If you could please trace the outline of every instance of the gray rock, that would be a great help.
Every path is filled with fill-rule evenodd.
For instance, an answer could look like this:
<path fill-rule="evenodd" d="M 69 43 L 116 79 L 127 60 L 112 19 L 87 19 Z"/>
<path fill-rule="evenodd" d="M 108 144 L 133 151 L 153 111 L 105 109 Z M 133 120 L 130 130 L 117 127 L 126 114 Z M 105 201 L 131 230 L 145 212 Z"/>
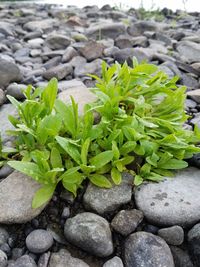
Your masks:
<path fill-rule="evenodd" d="M 199 104 L 200 104 L 200 89 L 194 89 L 196 90 L 192 90 L 188 92 L 187 91 L 187 95 L 192 99 Z M 197 107 L 195 106 L 196 107 L 191 107 L 193 108 Z"/>
<path fill-rule="evenodd" d="M 40 47 L 44 44 L 44 40 L 41 38 L 33 38 L 35 39 L 28 40 L 28 47 L 29 47 L 33 49 L 42 48 Z"/>
<path fill-rule="evenodd" d="M 38 261 L 38 267 L 48 267 L 48 265 L 50 257 L 50 251 L 41 255 Z"/>
<path fill-rule="evenodd" d="M 70 256 L 72 255 L 65 249 L 61 249 L 60 251 L 56 253 L 52 253 L 50 259 L 48 266 L 49 267 L 83 267 L 89 267 L 88 263 L 87 265 L 83 260 Z"/>
<path fill-rule="evenodd" d="M 197 265 L 197 267 L 200 261 L 200 223 L 199 223 L 195 225 L 194 225 L 190 231 L 188 233 L 188 240 L 189 250 L 192 257 L 192 258 Z"/>
<path fill-rule="evenodd" d="M 185 102 L 185 106 L 187 109 L 190 108 L 196 108 L 197 104 L 196 102 L 190 99 L 186 99 Z M 199 104 L 200 102 L 200 89 L 199 91 Z M 189 91 L 187 94 L 188 96 Z M 194 91 L 196 91 L 195 89 Z M 191 90 L 190 92 L 192 92 Z"/>
<path fill-rule="evenodd" d="M 25 252 L 25 248 L 24 247 L 22 248 L 13 248 L 12 251 L 12 260 L 16 260 L 22 256 L 23 256 L 24 252 Z"/>
<path fill-rule="evenodd" d="M 182 41 L 178 43 L 177 44 L 177 48 L 176 48 L 180 55 L 183 60 L 188 63 L 199 62 L 200 60 L 200 45 L 196 43 L 189 41 Z"/>
<path fill-rule="evenodd" d="M 3 21 L 0 21 L 0 33 L 5 35 L 8 36 L 13 36 L 15 27 L 12 23 L 7 22 Z"/>
<path fill-rule="evenodd" d="M 5 242 L 6 244 L 9 237 L 9 235 L 7 231 L 5 231 L 7 230 L 2 227 L 0 227 L 0 245 L 4 244 Z"/>
<path fill-rule="evenodd" d="M 104 56 L 108 57 L 112 57 L 115 53 L 119 52 L 120 50 L 118 47 L 115 46 L 109 47 L 103 50 L 105 51 L 103 52 Z"/>
<path fill-rule="evenodd" d="M 171 252 L 168 246 L 165 241 L 161 238 L 150 233 L 142 232 L 132 233 L 126 240 L 125 243 L 125 250 L 124 254 L 125 266 L 128 267 L 139 267 L 143 266 L 148 267 L 153 267 L 157 266 L 162 267 L 173 267 L 175 266 Z"/>
<path fill-rule="evenodd" d="M 74 76 L 77 77 L 81 77 L 85 76 L 89 74 L 93 74 L 100 75 L 101 71 L 102 60 L 101 59 L 97 59 L 89 63 L 87 63 L 80 65 L 76 66 L 74 72 Z"/>
<path fill-rule="evenodd" d="M 148 41 L 147 37 L 143 36 L 138 36 L 136 37 L 132 37 L 131 39 L 131 43 L 133 47 L 139 46 L 143 47 L 147 47 L 149 45 L 149 41 Z"/>
<path fill-rule="evenodd" d="M 16 51 L 14 54 L 14 56 L 15 58 L 20 57 L 22 57 L 29 56 L 30 52 L 30 49 L 26 47 L 23 47 L 17 50 Z"/>
<path fill-rule="evenodd" d="M 199 72 L 200 72 L 200 62 L 196 62 L 196 63 L 191 64 L 191 67 L 195 69 Z"/>
<path fill-rule="evenodd" d="M 146 31 L 151 31 L 156 32 L 161 31 L 165 29 L 169 28 L 169 25 L 163 23 L 159 23 L 151 21 L 139 21 L 132 24 L 132 25 L 128 27 L 127 32 L 132 36 L 137 36 L 141 35 Z"/>
<path fill-rule="evenodd" d="M 24 36 L 24 40 L 27 41 L 31 39 L 34 39 L 42 36 L 43 32 L 42 30 L 38 30 L 28 33 Z"/>
<path fill-rule="evenodd" d="M 104 48 L 105 47 L 101 44 L 94 41 L 93 41 L 86 43 L 85 46 L 80 49 L 80 53 L 89 61 L 91 61 L 98 58 L 102 57 L 103 52 Z"/>
<path fill-rule="evenodd" d="M 4 91 L 1 89 L 0 90 L 0 106 L 4 104 L 5 100 L 6 100 Z"/>
<path fill-rule="evenodd" d="M 46 42 L 47 46 L 51 48 L 52 49 L 64 49 L 70 45 L 71 41 L 71 40 L 68 36 L 59 34 L 51 34 L 46 38 Z"/>
<path fill-rule="evenodd" d="M 185 226 L 189 226 L 194 224 L 199 221 L 200 215 L 199 202 L 200 204 L 200 197 L 199 193 L 200 187 L 200 170 L 196 168 L 187 168 L 187 169 L 176 172 L 175 177 L 171 178 L 167 178 L 163 181 L 158 183 L 147 183 L 135 189 L 135 199 L 136 205 L 139 210 L 143 211 L 145 218 L 150 222 L 156 225 L 169 226 L 176 225 Z"/>
<path fill-rule="evenodd" d="M 23 84 L 13 83 L 11 84 L 6 88 L 7 92 L 7 93 L 5 94 L 10 95 L 14 97 L 19 100 L 24 99 L 25 97 L 23 93 L 23 90 L 27 88 L 27 86 Z"/>
<path fill-rule="evenodd" d="M 15 108 L 12 104 L 5 104 L 1 106 L 0 107 L 0 122 L 1 120 L 0 127 L 1 136 L 3 143 L 4 143 L 10 140 L 12 138 L 5 132 L 8 130 L 13 130 L 14 128 L 10 122 L 9 123 L 8 117 L 9 115 L 16 116 L 17 112 Z"/>
<path fill-rule="evenodd" d="M 112 258 L 104 263 L 102 267 L 124 267 L 123 263 L 121 259 L 118 257 L 116 256 Z"/>
<path fill-rule="evenodd" d="M 86 60 L 84 57 L 80 56 L 75 56 L 75 58 L 74 56 L 70 62 L 71 65 L 76 68 L 77 67 L 82 66 L 80 65 L 85 65 L 87 61 Z"/>
<path fill-rule="evenodd" d="M 200 85 L 197 79 L 195 79 L 192 75 L 183 73 L 181 75 L 181 84 L 182 84 L 188 87 L 188 89 L 196 89 L 200 87 Z"/>
<path fill-rule="evenodd" d="M 175 265 L 175 267 L 194 267 L 194 266 L 191 260 L 187 251 L 185 251 L 178 247 L 174 246 L 170 246 L 170 247 L 173 257 Z"/>
<path fill-rule="evenodd" d="M 7 265 L 7 256 L 1 249 L 0 252 L 0 266 L 2 267 L 6 267 Z"/>
<path fill-rule="evenodd" d="M 42 229 L 38 229 L 33 231 L 27 236 L 26 241 L 26 245 L 29 251 L 33 253 L 43 253 L 47 251 L 53 244 L 53 238 L 50 232 Z"/>
<path fill-rule="evenodd" d="M 68 90 L 64 90 L 64 91 L 59 93 L 58 96 L 58 98 L 62 100 L 65 103 L 71 103 L 71 99 L 70 96 L 74 96 L 73 97 L 76 103 L 78 103 L 78 107 L 79 115 L 83 115 L 84 111 L 84 108 L 85 104 L 93 102 L 96 100 L 96 96 L 84 85 L 79 85 L 81 86 L 75 86 L 70 88 L 64 87 Z"/>
<path fill-rule="evenodd" d="M 61 55 L 54 57 L 50 59 L 43 64 L 43 66 L 46 70 L 51 69 L 51 68 L 56 66 L 60 64 L 61 62 Z"/>
<path fill-rule="evenodd" d="M 83 201 L 84 205 L 88 210 L 92 210 L 98 213 L 99 214 L 103 214 L 108 212 L 112 212 L 119 208 L 121 205 L 129 203 L 131 201 L 132 193 L 132 189 L 133 179 L 132 175 L 131 175 L 127 173 L 123 173 L 122 179 L 122 183 L 109 189 L 100 188 L 95 186 L 96 185 L 89 184 L 83 197 Z"/>
<path fill-rule="evenodd" d="M 149 59 L 149 58 L 148 54 L 144 52 L 138 48 L 123 48 L 125 49 L 121 49 L 117 51 L 115 51 L 113 52 L 113 56 L 115 60 L 122 64 L 125 61 L 127 61 L 131 66 L 133 57 L 135 57 L 137 58 L 139 62 L 146 60 L 147 62 Z"/>
<path fill-rule="evenodd" d="M 166 241 L 169 245 L 173 245 L 178 246 L 182 244 L 184 240 L 184 232 L 182 227 L 176 225 L 171 227 L 165 228 L 161 228 L 163 229 L 158 230 L 158 235 Z"/>
<path fill-rule="evenodd" d="M 19 258 L 14 262 L 7 265 L 9 266 L 6 267 L 37 267 L 37 265 L 33 259 L 29 255 L 25 255 Z"/>
<path fill-rule="evenodd" d="M 42 76 L 46 79 L 49 80 L 54 77 L 58 79 L 58 80 L 62 80 L 64 78 L 68 75 L 72 73 L 73 70 L 71 64 L 65 63 L 67 64 L 62 64 L 51 68 L 44 72 L 43 72 Z"/>
<path fill-rule="evenodd" d="M 28 31 L 44 31 L 52 29 L 53 26 L 55 25 L 56 21 L 55 19 L 44 19 L 42 20 L 38 20 L 30 21 L 25 24 L 24 24 L 23 28 Z"/>
<path fill-rule="evenodd" d="M 41 207 L 36 209 L 32 209 L 32 201 L 33 197 L 36 192 L 40 187 L 38 183 L 31 178 L 21 173 L 15 171 L 0 183 L 0 223 L 10 224 L 19 223 L 23 223 L 27 222 L 31 220 L 40 214 L 43 209 L 44 209 L 45 205 Z M 26 190 L 23 189 L 26 188 Z"/>
<path fill-rule="evenodd" d="M 79 214 L 72 218 L 67 219 L 65 225 L 64 230 L 64 234 L 66 238 L 69 242 L 94 255 L 100 257 L 105 257 L 111 255 L 113 252 L 113 245 L 111 233 L 110 229 L 109 224 L 106 220 L 98 215 L 89 212 L 85 212 Z"/>
<path fill-rule="evenodd" d="M 98 25 L 92 26 L 87 29 L 86 34 L 87 36 L 92 37 L 98 39 L 106 38 L 106 37 L 114 39 L 121 34 L 124 34 L 125 30 L 125 25 L 122 23 L 110 23 L 106 22 L 108 23 L 101 23 Z"/>
<path fill-rule="evenodd" d="M 78 52 L 72 47 L 71 46 L 67 47 L 67 48 L 65 52 L 62 57 L 62 63 L 69 62 L 73 57 L 78 56 Z"/>
<path fill-rule="evenodd" d="M 113 219 L 111 223 L 111 227 L 112 226 L 114 230 L 122 235 L 126 236 L 130 234 L 135 231 L 137 227 L 141 222 L 143 219 L 143 214 L 141 211 L 134 209 L 130 210 L 123 210 L 119 211 L 115 217 Z"/>
<path fill-rule="evenodd" d="M 115 41 L 115 46 L 121 49 L 127 48 L 131 48 L 132 47 L 131 36 L 127 35 L 121 35 L 117 37 Z"/>
<path fill-rule="evenodd" d="M 16 81 L 20 81 L 21 79 L 21 75 L 20 70 L 17 65 L 11 62 L 7 61 L 3 59 L 0 59 L 0 87 L 3 88 L 7 86 L 10 82 Z"/>

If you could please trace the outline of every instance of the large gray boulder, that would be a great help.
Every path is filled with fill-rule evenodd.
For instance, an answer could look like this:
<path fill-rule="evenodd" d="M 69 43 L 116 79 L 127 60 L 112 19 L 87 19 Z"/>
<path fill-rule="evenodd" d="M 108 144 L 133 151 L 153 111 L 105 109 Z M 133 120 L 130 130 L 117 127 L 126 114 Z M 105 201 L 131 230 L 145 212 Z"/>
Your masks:
<path fill-rule="evenodd" d="M 135 201 L 137 208 L 144 213 L 144 217 L 151 223 L 158 225 L 165 226 L 170 226 L 174 225 L 187 226 L 193 225 L 200 220 L 200 215 L 200 170 L 196 168 L 188 168 L 184 170 L 177 171 L 175 177 L 171 178 L 167 178 L 163 181 L 158 183 L 153 183 L 149 182 L 142 185 L 135 190 Z"/>
<path fill-rule="evenodd" d="M 141 266 L 148 267 L 174 267 L 174 263 L 172 255 L 170 249 L 165 241 L 161 238 L 150 233 L 142 232 L 138 232 L 133 234 L 132 234 L 126 239 L 125 244 L 125 250 L 124 254 L 125 266 L 128 267 L 143 267 Z"/>
<path fill-rule="evenodd" d="M 0 223 L 6 224 L 23 223 L 30 221 L 41 213 L 45 206 L 44 204 L 42 207 L 36 209 L 32 209 L 32 201 L 33 197 L 36 192 L 40 187 L 38 183 L 31 178 L 19 172 L 15 171 L 11 174 L 0 183 Z"/>
<path fill-rule="evenodd" d="M 113 252 L 113 245 L 111 232 L 108 221 L 102 217 L 93 213 L 88 212 L 84 212 L 79 214 L 72 218 L 66 220 L 64 230 L 64 234 L 66 238 L 69 242 L 94 255 L 100 257 L 105 257 L 111 255 Z"/>
<path fill-rule="evenodd" d="M 189 63 L 198 62 L 200 61 L 200 44 L 194 43 L 196 42 L 188 41 L 182 41 L 177 43 L 177 50 L 179 53 L 181 57 L 181 58 L 185 60 L 185 62 Z"/>

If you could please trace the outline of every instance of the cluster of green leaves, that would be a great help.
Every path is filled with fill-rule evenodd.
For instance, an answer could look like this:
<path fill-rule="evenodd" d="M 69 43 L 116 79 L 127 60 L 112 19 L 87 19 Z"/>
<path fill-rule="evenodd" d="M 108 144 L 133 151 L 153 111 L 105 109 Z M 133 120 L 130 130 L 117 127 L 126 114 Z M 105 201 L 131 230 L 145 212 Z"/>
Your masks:
<path fill-rule="evenodd" d="M 37 191 L 33 201 L 33 208 L 38 207 L 47 202 L 52 196 L 59 181 L 69 191 L 76 196 L 78 188 L 82 186 L 84 180 L 88 179 L 94 184 L 101 187 L 110 188 L 113 184 L 120 185 L 123 171 L 129 171 L 135 176 L 134 181 L 135 185 L 141 184 L 143 180 L 160 181 L 163 176 L 168 176 L 172 174 L 170 170 L 183 168 L 187 166 L 185 159 L 200 151 L 195 145 L 200 139 L 199 129 L 195 128 L 194 132 L 183 129 L 183 124 L 187 119 L 184 109 L 185 95 L 185 87 L 176 87 L 177 76 L 171 80 L 155 66 L 150 64 L 139 64 L 134 60 L 134 68 L 129 67 L 125 62 L 122 66 L 117 63 L 109 68 L 104 61 L 102 65 L 102 78 L 91 76 L 97 80 L 96 87 L 90 90 L 97 96 L 97 101 L 86 105 L 83 116 L 78 115 L 78 105 L 71 96 L 71 104 L 66 104 L 57 98 L 57 79 L 52 79 L 44 90 L 40 88 L 33 89 L 30 85 L 24 92 L 26 99 L 22 104 L 9 95 L 9 99 L 18 111 L 18 118 L 8 116 L 15 129 L 9 133 L 15 136 L 15 149 L 0 148 L 1 157 L 6 153 L 10 152 L 10 159 L 8 165 L 38 181 L 43 186 Z"/>

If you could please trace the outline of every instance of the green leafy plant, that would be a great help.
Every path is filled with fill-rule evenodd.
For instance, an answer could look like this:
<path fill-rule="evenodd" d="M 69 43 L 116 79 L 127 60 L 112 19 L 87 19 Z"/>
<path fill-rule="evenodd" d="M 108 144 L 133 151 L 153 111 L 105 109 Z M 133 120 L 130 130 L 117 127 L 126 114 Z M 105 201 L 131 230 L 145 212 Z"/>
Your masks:
<path fill-rule="evenodd" d="M 62 183 L 63 187 L 75 195 L 86 179 L 98 187 L 110 188 L 113 184 L 120 185 L 123 171 L 128 171 L 134 175 L 134 184 L 139 186 L 144 180 L 159 181 L 164 177 L 173 175 L 171 170 L 187 167 L 187 162 L 183 160 L 190 157 L 195 153 L 200 152 L 200 148 L 194 145 L 200 141 L 200 130 L 195 127 L 194 131 L 183 130 L 183 124 L 187 119 L 184 109 L 185 95 L 186 88 L 176 86 L 177 77 L 169 80 L 166 74 L 158 70 L 156 66 L 144 63 L 139 65 L 134 59 L 134 67 L 129 67 L 126 62 L 122 65 L 116 63 L 109 68 L 104 61 L 102 65 L 102 78 L 91 75 L 97 82 L 96 87 L 90 90 L 97 96 L 97 101 L 86 105 L 83 116 L 78 116 L 78 105 L 71 96 L 71 104 L 66 104 L 57 98 L 57 79 L 52 79 L 45 89 L 28 87 L 24 92 L 26 99 L 22 104 L 12 97 L 8 97 L 18 111 L 18 119 L 9 115 L 9 120 L 16 129 L 8 132 L 15 137 L 14 149 L 7 148 L 0 146 L 0 164 L 6 162 L 15 169 L 33 178 L 41 184 L 41 188 L 36 192 L 32 205 L 37 208 L 50 200 L 58 183 Z"/>

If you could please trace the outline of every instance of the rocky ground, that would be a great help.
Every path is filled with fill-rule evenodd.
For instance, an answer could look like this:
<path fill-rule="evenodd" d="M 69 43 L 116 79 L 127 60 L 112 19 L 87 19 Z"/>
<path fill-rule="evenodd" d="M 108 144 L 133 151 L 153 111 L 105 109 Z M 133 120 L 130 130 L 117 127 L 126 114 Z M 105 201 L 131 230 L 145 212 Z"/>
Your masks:
<path fill-rule="evenodd" d="M 133 190 L 131 182 L 133 178 L 124 172 L 122 185 L 107 189 L 100 189 L 87 183 L 76 199 L 59 187 L 48 207 L 31 210 L 31 200 L 39 185 L 28 177 L 12 170 L 6 166 L 0 169 L 0 245 L 0 267 L 101 267 L 143 267 L 200 267 L 200 169 L 200 156 L 196 155 L 189 163 L 194 166 L 177 173 L 175 179 L 168 179 L 158 184 L 147 184 Z M 165 8 L 159 15 L 163 22 L 157 22 L 152 18 L 146 21 L 143 14 L 133 9 L 126 12 L 115 10 L 106 5 L 100 10 L 96 6 L 80 9 L 73 7 L 64 10 L 54 6 L 40 5 L 12 5 L 0 5 L 0 129 L 2 133 L 3 142 L 8 144 L 10 140 L 6 133 L 11 127 L 7 120 L 7 114 L 15 114 L 15 110 L 8 102 L 5 95 L 11 95 L 23 101 L 22 89 L 30 83 L 36 86 L 43 86 L 54 76 L 59 80 L 59 98 L 68 101 L 71 93 L 78 102 L 80 114 L 85 103 L 94 99 L 88 88 L 94 85 L 94 80 L 87 77 L 88 73 L 100 74 L 102 59 L 111 64 L 115 61 L 131 63 L 132 57 L 136 56 L 140 62 L 144 59 L 157 65 L 171 77 L 180 76 L 179 84 L 188 86 L 185 108 L 191 117 L 185 127 L 191 129 L 195 123 L 200 126 L 200 13 L 186 14 L 179 12 L 173 13 Z"/>

